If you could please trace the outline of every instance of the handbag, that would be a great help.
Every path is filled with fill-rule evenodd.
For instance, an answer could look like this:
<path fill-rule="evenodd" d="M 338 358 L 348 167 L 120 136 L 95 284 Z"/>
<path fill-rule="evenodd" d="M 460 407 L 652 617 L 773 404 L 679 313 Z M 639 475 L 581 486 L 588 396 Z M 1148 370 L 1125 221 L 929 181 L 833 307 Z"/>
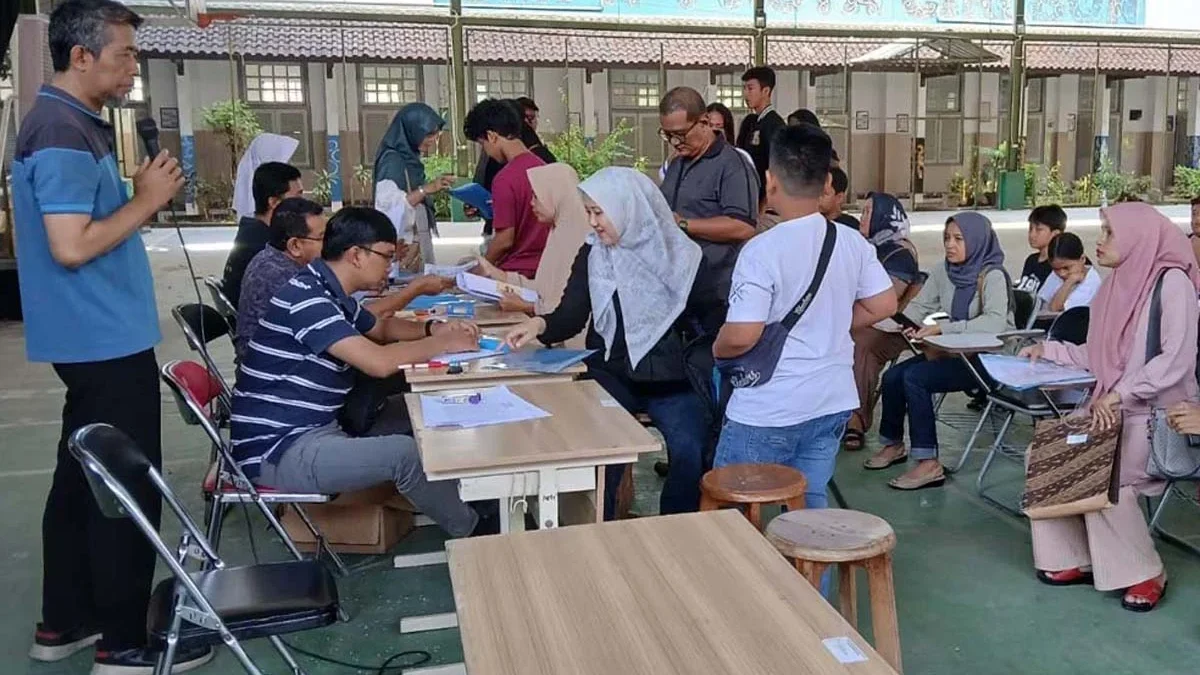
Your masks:
<path fill-rule="evenodd" d="M 797 303 L 781 321 L 766 325 L 757 343 L 746 353 L 731 359 L 715 358 L 716 367 L 734 389 L 760 386 L 770 381 L 776 368 L 790 332 L 807 311 L 820 287 L 830 261 L 837 235 L 835 224 L 826 220 L 826 231 L 813 278 L 809 286 Z"/>
<path fill-rule="evenodd" d="M 1102 431 L 1093 430 L 1090 416 L 1076 415 L 1063 418 L 1038 421 L 1027 458 L 1025 488 L 1021 501 L 1022 512 L 1032 520 L 1069 517 L 1103 510 L 1117 504 L 1119 491 L 1121 421 Z"/>
<path fill-rule="evenodd" d="M 1147 462 L 1146 473 L 1151 478 L 1170 481 L 1200 479 L 1200 437 L 1176 433 L 1170 426 L 1166 410 L 1156 407 L 1151 413 L 1149 423 L 1150 451 Z M 1161 326 L 1162 316 L 1161 295 L 1163 279 L 1168 270 L 1164 270 L 1159 276 L 1152 292 L 1147 331 L 1146 362 L 1161 354 Z"/>

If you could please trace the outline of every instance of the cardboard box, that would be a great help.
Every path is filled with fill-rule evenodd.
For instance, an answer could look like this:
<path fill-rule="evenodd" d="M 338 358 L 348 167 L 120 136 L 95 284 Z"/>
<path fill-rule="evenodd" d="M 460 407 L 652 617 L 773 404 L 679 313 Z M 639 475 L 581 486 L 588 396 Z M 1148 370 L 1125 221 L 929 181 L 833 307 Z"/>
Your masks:
<path fill-rule="evenodd" d="M 332 549 L 339 553 L 374 555 L 388 553 L 413 527 L 415 508 L 388 483 L 374 488 L 340 495 L 328 504 L 301 505 L 321 532 Z M 313 552 L 316 548 L 315 538 L 292 508 L 287 506 L 281 519 L 283 526 L 302 551 Z"/>

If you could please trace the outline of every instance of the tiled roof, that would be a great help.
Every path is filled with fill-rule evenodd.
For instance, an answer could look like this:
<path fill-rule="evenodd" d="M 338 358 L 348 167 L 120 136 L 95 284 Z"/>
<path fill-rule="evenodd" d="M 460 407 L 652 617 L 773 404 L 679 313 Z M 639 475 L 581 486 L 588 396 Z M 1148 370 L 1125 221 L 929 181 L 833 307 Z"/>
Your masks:
<path fill-rule="evenodd" d="M 150 20 L 139 32 L 140 49 L 149 55 L 224 56 L 230 48 L 244 56 L 329 60 L 378 59 L 443 63 L 448 57 L 448 33 L 446 27 L 363 21 L 343 22 L 300 19 L 243 18 L 202 29 L 174 18 Z M 467 60 L 480 63 L 562 64 L 564 60 L 583 65 L 658 65 L 661 56 L 670 67 L 743 67 L 752 61 L 752 44 L 749 38 L 656 33 L 554 32 L 513 29 L 467 29 Z M 1027 69 L 1043 72 L 1090 72 L 1098 65 L 1103 73 L 1154 73 L 1167 71 L 1168 48 L 1148 45 L 1097 45 L 1058 43 L 1032 43 L 1027 45 Z M 887 43 L 883 40 L 774 38 L 768 41 L 768 63 L 781 68 L 834 69 Z M 1170 51 L 1170 69 L 1173 73 L 1200 74 L 1200 48 L 1177 48 Z M 1008 68 L 1010 49 L 1008 43 L 988 43 L 984 47 L 1002 58 L 983 67 L 987 70 Z M 858 65 L 857 69 L 910 70 L 913 60 L 906 59 Z M 924 47 L 920 55 L 924 68 L 933 69 L 943 60 L 939 53 Z"/>

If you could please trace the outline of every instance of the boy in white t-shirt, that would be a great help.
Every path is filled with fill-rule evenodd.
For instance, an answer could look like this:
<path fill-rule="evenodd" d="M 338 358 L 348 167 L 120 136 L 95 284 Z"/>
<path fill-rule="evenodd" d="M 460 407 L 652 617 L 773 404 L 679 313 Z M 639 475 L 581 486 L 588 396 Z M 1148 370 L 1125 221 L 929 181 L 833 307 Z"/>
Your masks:
<path fill-rule="evenodd" d="M 1044 311 L 1059 312 L 1082 306 L 1088 306 L 1101 285 L 1101 277 L 1087 259 L 1082 242 L 1077 235 L 1068 232 L 1056 235 L 1047 248 L 1053 274 L 1049 275 L 1041 287 L 1038 294 Z"/>
<path fill-rule="evenodd" d="M 890 278 L 877 259 L 875 249 L 859 234 L 838 225 L 835 245 L 823 280 L 807 311 L 789 333 L 773 375 L 766 384 L 734 390 L 714 461 L 716 467 L 737 463 L 779 463 L 799 469 L 808 479 L 806 506 L 819 509 L 826 505 L 826 486 L 832 476 L 837 452 L 850 413 L 859 406 L 853 374 L 853 347 L 850 328 L 872 325 L 896 312 L 897 301 Z M 727 319 L 714 344 L 715 357 L 731 359 L 749 352 L 759 340 L 767 324 L 778 322 L 794 308 L 813 280 L 826 231 L 826 218 L 819 213 L 819 199 L 830 187 L 831 140 L 821 129 L 805 124 L 780 131 L 771 145 L 766 200 L 785 222 L 745 243 L 734 269 Z"/>

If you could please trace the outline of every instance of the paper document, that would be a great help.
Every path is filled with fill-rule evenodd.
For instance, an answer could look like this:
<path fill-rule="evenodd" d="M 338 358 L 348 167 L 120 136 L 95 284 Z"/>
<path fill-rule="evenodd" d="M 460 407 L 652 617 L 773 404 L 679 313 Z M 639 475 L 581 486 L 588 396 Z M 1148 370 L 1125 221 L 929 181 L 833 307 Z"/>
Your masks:
<path fill-rule="evenodd" d="M 479 349 L 474 351 L 454 353 L 445 353 L 437 356 L 430 360 L 430 364 L 449 365 L 458 364 L 505 354 L 509 350 L 500 339 L 487 336 L 481 336 L 478 343 Z"/>
<path fill-rule="evenodd" d="M 457 277 L 456 282 L 458 287 L 469 295 L 491 301 L 499 300 L 506 291 L 516 294 L 528 303 L 536 303 L 539 296 L 535 290 L 498 282 L 489 278 L 467 272 L 460 272 Z"/>
<path fill-rule="evenodd" d="M 530 349 L 511 352 L 499 360 L 505 368 L 530 372 L 547 374 L 558 373 L 582 361 L 595 352 L 595 350 L 544 349 Z"/>
<path fill-rule="evenodd" d="M 484 219 L 489 220 L 493 219 L 492 197 L 489 191 L 478 184 L 473 182 L 451 189 L 449 192 L 452 197 L 478 210 Z"/>
<path fill-rule="evenodd" d="M 423 419 L 425 428 L 472 428 L 491 425 L 512 423 L 549 417 L 551 414 L 516 395 L 506 386 L 499 386 L 465 394 L 433 394 L 420 396 Z"/>
<path fill-rule="evenodd" d="M 433 275 L 446 278 L 455 279 L 459 273 L 467 272 L 479 265 L 476 262 L 472 261 L 458 265 L 440 265 L 427 263 L 424 267 L 424 273 L 427 275 Z"/>
<path fill-rule="evenodd" d="M 1010 388 L 1017 390 L 1025 390 L 1037 388 L 1041 386 L 1071 384 L 1090 384 L 1095 378 L 1085 370 L 1063 366 L 1043 360 L 1033 361 L 1025 358 L 1005 355 L 984 354 L 979 357 L 982 366 L 993 379 Z"/>

